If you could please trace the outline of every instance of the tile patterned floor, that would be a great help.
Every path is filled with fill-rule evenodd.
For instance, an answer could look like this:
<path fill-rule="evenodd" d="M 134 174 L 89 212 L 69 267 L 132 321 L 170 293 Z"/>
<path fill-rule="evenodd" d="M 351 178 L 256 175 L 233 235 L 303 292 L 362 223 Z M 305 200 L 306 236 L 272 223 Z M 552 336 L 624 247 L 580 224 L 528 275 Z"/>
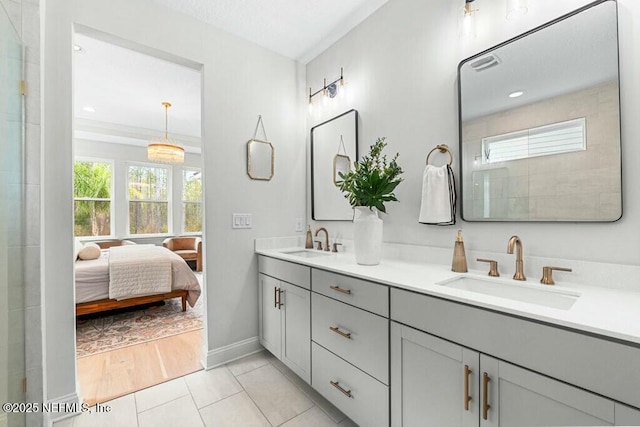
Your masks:
<path fill-rule="evenodd" d="M 311 388 L 279 361 L 264 351 L 215 369 L 207 371 L 201 371 L 104 403 L 113 409 L 108 413 L 87 413 L 55 423 L 53 427 L 175 427 L 251 427 L 277 427 L 354 427 L 354 423 Z"/>

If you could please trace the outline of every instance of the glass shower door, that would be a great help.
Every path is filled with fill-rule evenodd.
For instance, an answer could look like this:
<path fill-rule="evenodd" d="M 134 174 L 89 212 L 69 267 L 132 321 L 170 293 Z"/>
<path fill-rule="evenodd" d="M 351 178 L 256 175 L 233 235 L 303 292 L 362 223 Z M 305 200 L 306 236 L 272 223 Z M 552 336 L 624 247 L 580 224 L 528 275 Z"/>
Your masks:
<path fill-rule="evenodd" d="M 24 219 L 23 116 L 23 97 L 21 91 L 23 52 L 22 44 L 4 9 L 0 4 L 0 404 L 7 402 L 24 402 L 25 354 L 25 328 L 24 324 L 25 302 L 24 261 Z M 18 413 L 6 413 L 0 409 L 0 427 L 16 427 L 25 425 L 25 415 Z"/>

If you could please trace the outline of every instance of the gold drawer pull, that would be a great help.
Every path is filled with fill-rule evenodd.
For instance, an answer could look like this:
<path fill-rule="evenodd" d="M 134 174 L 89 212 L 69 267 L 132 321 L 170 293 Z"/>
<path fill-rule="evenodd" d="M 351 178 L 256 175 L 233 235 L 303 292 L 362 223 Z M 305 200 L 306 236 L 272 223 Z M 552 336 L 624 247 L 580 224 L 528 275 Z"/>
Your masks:
<path fill-rule="evenodd" d="M 331 285 L 330 287 L 331 289 L 341 293 L 348 294 L 350 295 L 351 294 L 351 290 L 347 289 L 340 288 L 338 285 Z"/>
<path fill-rule="evenodd" d="M 491 379 L 490 379 L 489 375 L 485 372 L 483 374 L 483 403 L 482 416 L 484 420 L 488 420 L 488 412 L 491 407 L 488 402 L 488 385 Z"/>
<path fill-rule="evenodd" d="M 472 372 L 468 365 L 464 365 L 464 396 L 463 400 L 464 404 L 464 409 L 465 411 L 469 411 L 469 403 L 472 399 L 470 395 L 469 394 L 469 377 Z"/>
<path fill-rule="evenodd" d="M 340 391 L 341 392 L 346 396 L 350 398 L 352 397 L 351 392 L 351 390 L 346 390 L 342 387 L 340 386 L 338 381 L 330 381 L 330 384 Z"/>
<path fill-rule="evenodd" d="M 351 333 L 349 332 L 344 332 L 339 329 L 339 327 L 335 326 L 330 326 L 329 329 L 334 332 L 348 339 L 351 339 Z"/>

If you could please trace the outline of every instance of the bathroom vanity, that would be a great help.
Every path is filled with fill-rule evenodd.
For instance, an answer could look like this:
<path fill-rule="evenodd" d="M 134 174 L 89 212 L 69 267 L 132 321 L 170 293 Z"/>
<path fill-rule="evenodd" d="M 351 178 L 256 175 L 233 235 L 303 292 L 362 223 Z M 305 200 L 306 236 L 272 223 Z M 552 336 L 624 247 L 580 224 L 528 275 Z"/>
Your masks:
<path fill-rule="evenodd" d="M 420 426 L 597 425 L 640 425 L 640 328 L 637 321 L 640 293 L 574 285 L 549 288 L 532 281 L 519 285 L 509 278 L 488 278 L 480 272 L 454 273 L 444 265 L 385 260 L 377 267 L 358 266 L 350 253 L 330 254 L 312 250 L 258 250 L 260 293 L 260 341 L 266 348 L 360 426 Z M 594 306 L 601 310 L 595 317 Z"/>

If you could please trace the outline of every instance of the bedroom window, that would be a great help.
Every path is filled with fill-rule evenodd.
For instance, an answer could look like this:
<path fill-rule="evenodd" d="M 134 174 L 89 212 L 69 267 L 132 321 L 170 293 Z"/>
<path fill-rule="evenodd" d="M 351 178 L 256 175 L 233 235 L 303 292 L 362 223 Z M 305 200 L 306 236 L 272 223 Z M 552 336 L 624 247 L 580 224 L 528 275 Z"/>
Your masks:
<path fill-rule="evenodd" d="M 183 209 L 183 232 L 187 233 L 194 232 L 202 232 L 202 191 L 201 172 L 198 170 L 183 169 L 183 189 L 182 193 Z"/>
<path fill-rule="evenodd" d="M 74 164 L 74 236 L 111 236 L 111 221 L 112 169 L 111 163 L 104 161 L 76 160 Z"/>
<path fill-rule="evenodd" d="M 130 235 L 141 234 L 167 234 L 169 230 L 169 193 L 170 181 L 169 168 L 160 166 L 134 165 L 129 165 L 128 172 L 129 230 Z"/>

